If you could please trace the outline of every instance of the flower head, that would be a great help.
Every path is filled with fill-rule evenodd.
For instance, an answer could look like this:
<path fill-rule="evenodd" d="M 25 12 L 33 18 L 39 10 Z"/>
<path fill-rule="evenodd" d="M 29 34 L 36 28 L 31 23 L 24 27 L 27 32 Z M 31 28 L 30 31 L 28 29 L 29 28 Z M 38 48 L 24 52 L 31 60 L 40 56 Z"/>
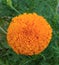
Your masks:
<path fill-rule="evenodd" d="M 43 18 L 45 17 L 40 16 L 35 13 L 25 13 L 23 14 L 22 14 L 13 18 L 8 28 L 8 29 L 7 37 L 8 43 L 17 54 L 31 55 L 41 53 L 46 47 L 47 49 L 47 45 L 48 46 L 52 36 L 52 29 L 50 25 L 46 20 L 46 19 Z"/>

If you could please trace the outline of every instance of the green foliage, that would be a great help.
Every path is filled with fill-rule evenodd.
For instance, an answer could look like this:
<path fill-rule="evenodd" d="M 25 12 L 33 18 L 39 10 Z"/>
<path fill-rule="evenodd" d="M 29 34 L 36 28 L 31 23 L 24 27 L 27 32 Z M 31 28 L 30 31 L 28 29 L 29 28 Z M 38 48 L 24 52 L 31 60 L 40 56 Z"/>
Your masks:
<path fill-rule="evenodd" d="M 59 65 L 59 12 L 58 7 L 59 5 L 57 0 L 0 0 L 0 65 L 31 65 L 29 64 L 33 65 L 37 65 L 35 64 L 40 65 Z M 25 12 L 30 13 L 35 12 L 40 15 L 45 17 L 48 21 L 52 27 L 53 31 L 53 34 L 52 39 L 50 43 L 50 44 L 47 49 L 42 52 L 41 54 L 30 56 L 21 55 L 17 55 L 8 45 L 7 43 L 6 34 L 5 32 L 7 32 L 7 29 L 11 20 L 13 17 L 23 13 Z"/>

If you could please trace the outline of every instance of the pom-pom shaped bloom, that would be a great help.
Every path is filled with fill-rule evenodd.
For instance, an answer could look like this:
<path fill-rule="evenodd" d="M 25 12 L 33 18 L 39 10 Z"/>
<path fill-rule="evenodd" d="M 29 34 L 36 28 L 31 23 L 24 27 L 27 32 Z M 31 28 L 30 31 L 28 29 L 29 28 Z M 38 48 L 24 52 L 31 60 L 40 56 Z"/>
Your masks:
<path fill-rule="evenodd" d="M 23 14 L 22 14 L 13 18 L 8 28 L 7 37 L 8 43 L 17 54 L 31 55 L 40 53 L 41 52 L 47 47 L 51 39 L 52 35 L 52 29 L 50 25 L 46 20 L 46 19 L 43 18 L 45 17 L 40 16 L 35 13 L 25 13 Z"/>

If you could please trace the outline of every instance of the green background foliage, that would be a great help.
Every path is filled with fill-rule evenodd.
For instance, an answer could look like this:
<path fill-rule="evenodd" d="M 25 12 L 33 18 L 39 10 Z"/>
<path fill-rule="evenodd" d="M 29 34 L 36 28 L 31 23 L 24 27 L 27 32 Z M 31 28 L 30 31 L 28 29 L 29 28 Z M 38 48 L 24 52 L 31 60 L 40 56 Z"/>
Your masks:
<path fill-rule="evenodd" d="M 0 0 L 0 65 L 59 65 L 59 0 Z M 37 55 L 28 56 L 22 55 L 17 55 L 9 46 L 7 42 L 6 36 L 7 30 L 8 27 L 10 22 L 13 17 L 23 13 L 26 13 L 24 12 L 30 13 L 35 12 L 39 15 L 44 16 L 50 24 L 53 30 L 53 34 L 52 39 L 50 43 L 50 44 L 47 49 L 46 49 L 41 53 Z"/>

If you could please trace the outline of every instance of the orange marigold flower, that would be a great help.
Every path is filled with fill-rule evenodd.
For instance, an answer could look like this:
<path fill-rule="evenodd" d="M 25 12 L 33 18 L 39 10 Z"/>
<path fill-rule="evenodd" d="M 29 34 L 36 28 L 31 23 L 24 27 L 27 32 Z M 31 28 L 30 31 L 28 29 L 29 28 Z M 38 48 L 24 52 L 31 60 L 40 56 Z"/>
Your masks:
<path fill-rule="evenodd" d="M 40 16 L 35 13 L 25 13 L 23 14 L 22 14 L 13 18 L 12 21 L 9 26 L 8 29 L 7 37 L 8 43 L 17 54 L 31 55 L 40 53 L 48 46 L 52 36 L 52 29 L 50 25 L 46 20 L 46 19 L 43 18 L 45 17 Z"/>

